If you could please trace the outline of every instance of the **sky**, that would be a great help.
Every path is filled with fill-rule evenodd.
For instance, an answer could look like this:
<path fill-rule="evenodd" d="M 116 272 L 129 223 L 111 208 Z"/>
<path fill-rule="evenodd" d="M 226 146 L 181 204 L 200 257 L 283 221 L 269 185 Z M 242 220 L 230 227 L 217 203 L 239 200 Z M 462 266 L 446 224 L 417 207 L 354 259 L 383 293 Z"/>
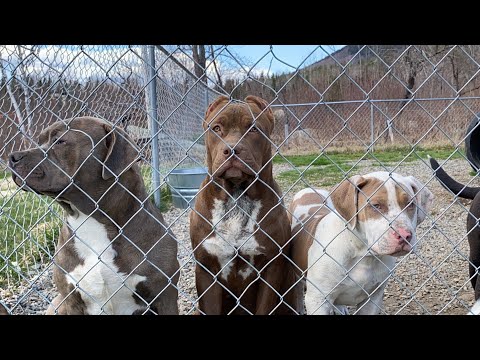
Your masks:
<path fill-rule="evenodd" d="M 35 50 L 36 57 L 28 56 L 29 61 L 25 62 L 27 72 L 40 77 L 44 76 L 70 78 L 74 78 L 80 81 L 86 80 L 91 77 L 96 78 L 101 78 L 107 74 L 110 78 L 121 79 L 130 74 L 141 75 L 144 68 L 142 58 L 145 55 L 140 47 L 129 49 L 124 46 L 63 46 L 42 46 Z M 223 76 L 231 78 L 237 77 L 242 79 L 249 75 L 258 76 L 262 73 L 266 75 L 290 73 L 300 66 L 304 67 L 322 59 L 327 55 L 343 47 L 343 45 L 229 45 L 225 47 L 219 47 L 220 51 L 216 64 Z M 17 66 L 19 59 L 19 50 L 17 46 L 0 46 L 0 58 L 6 61 L 4 65 L 8 77 L 10 71 L 18 71 Z M 160 65 L 162 69 L 162 76 L 177 76 L 179 72 L 184 72 L 177 65 L 166 63 Z M 174 56 L 193 70 L 190 54 L 178 51 L 173 47 Z M 215 79 L 214 68 L 207 63 L 207 70 L 210 78 Z M 24 56 L 28 55 L 31 51 L 29 46 L 22 47 Z"/>
<path fill-rule="evenodd" d="M 289 72 L 293 70 L 305 61 L 303 65 L 308 65 L 325 57 L 327 53 L 331 53 L 343 47 L 345 45 L 272 45 L 272 49 L 270 45 L 232 45 L 228 47 L 231 48 L 239 55 L 250 61 L 253 64 L 267 54 L 267 56 L 254 66 L 254 70 L 267 72 L 270 68 L 269 74 L 273 73 L 278 74 L 285 72 Z M 275 59 L 276 56 L 279 60 Z"/>

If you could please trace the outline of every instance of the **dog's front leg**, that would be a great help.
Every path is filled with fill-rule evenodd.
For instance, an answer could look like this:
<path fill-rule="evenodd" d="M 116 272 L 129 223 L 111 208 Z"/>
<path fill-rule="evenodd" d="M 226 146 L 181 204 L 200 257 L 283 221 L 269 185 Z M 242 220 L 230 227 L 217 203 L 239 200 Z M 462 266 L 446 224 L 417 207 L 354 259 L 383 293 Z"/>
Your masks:
<path fill-rule="evenodd" d="M 61 295 L 57 295 L 52 301 L 49 305 L 45 313 L 45 315 L 53 315 L 58 314 L 63 315 L 63 312 L 61 312 L 61 308 L 63 310 L 62 306 L 59 304 L 62 302 L 63 298 Z"/>
<path fill-rule="evenodd" d="M 335 300 L 331 293 L 331 286 L 328 286 L 328 284 L 324 284 L 313 276 L 309 276 L 306 280 L 305 308 L 306 308 L 307 315 L 334 315 L 334 308 L 333 304 Z M 325 294 L 330 294 L 328 296 Z"/>
<path fill-rule="evenodd" d="M 269 315 L 275 307 L 280 303 L 280 298 L 278 294 L 284 296 L 280 292 L 282 280 L 284 279 L 286 266 L 284 258 L 281 255 L 271 263 L 262 273 L 260 282 L 257 295 L 256 304 L 256 315 Z"/>
<path fill-rule="evenodd" d="M 208 271 L 201 266 L 202 265 L 197 264 L 195 269 L 196 279 L 196 284 L 197 292 L 199 300 L 199 308 L 200 312 L 209 315 L 220 315 L 222 312 L 222 293 L 223 289 L 218 282 L 218 280 L 211 275 Z M 215 271 L 211 273 L 216 274 Z"/>
<path fill-rule="evenodd" d="M 361 315 L 377 315 L 381 313 L 383 308 L 383 302 L 384 290 L 387 284 L 384 284 L 365 300 L 359 304 L 358 309 L 359 309 L 356 314 Z"/>

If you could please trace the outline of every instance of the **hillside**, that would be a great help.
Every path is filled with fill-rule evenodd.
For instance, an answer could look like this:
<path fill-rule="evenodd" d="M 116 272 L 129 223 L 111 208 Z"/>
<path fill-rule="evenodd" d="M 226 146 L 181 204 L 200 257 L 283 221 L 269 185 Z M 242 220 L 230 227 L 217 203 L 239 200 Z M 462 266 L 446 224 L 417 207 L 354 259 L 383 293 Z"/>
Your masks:
<path fill-rule="evenodd" d="M 348 45 L 321 60 L 307 66 L 296 73 L 288 73 L 279 75 L 261 76 L 251 80 L 225 80 L 225 90 L 232 91 L 236 97 L 241 98 L 248 93 L 254 93 L 271 100 L 277 97 L 282 103 L 297 103 L 331 101 L 342 101 L 370 99 L 408 99 L 414 96 L 418 98 L 432 98 L 480 95 L 480 82 L 477 73 L 480 61 L 480 46 L 423 45 L 408 47 L 404 45 Z"/>
<path fill-rule="evenodd" d="M 337 62 L 343 65 L 347 64 L 353 58 L 353 63 L 356 63 L 362 60 L 376 59 L 378 54 L 381 58 L 390 59 L 399 55 L 407 47 L 404 45 L 370 45 L 361 50 L 365 45 L 347 45 L 342 48 L 325 57 L 325 58 L 306 67 L 305 69 L 313 69 L 322 66 L 326 66 L 336 64 Z"/>

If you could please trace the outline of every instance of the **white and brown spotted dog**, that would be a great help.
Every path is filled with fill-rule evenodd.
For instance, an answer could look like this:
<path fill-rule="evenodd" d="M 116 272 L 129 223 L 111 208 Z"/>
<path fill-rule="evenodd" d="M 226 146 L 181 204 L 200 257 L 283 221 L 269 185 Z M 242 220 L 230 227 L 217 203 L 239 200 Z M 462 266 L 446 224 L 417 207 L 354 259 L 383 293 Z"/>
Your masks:
<path fill-rule="evenodd" d="M 292 229 L 292 258 L 306 278 L 306 292 L 305 303 L 307 314 L 319 314 L 348 313 L 346 306 L 357 306 L 357 314 L 379 314 L 382 308 L 384 290 L 390 273 L 394 266 L 396 257 L 407 254 L 415 248 L 417 242 L 416 228 L 425 218 L 433 201 L 433 194 L 414 177 L 385 172 L 375 172 L 361 176 L 357 175 L 345 180 L 330 193 L 324 190 L 304 189 L 296 194 L 290 206 L 289 213 Z M 298 312 L 303 312 L 303 304 L 299 304 Z"/>

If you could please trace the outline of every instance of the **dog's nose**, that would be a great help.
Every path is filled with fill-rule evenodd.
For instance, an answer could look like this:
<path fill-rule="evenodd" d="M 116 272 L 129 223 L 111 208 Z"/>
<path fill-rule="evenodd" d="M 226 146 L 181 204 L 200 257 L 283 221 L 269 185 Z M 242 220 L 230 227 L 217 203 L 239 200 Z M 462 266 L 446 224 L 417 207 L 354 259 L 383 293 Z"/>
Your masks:
<path fill-rule="evenodd" d="M 400 228 L 399 229 L 393 230 L 393 234 L 396 239 L 399 240 L 404 240 L 409 243 L 412 238 L 412 232 L 406 229 Z"/>
<path fill-rule="evenodd" d="M 235 149 L 229 146 L 225 146 L 223 150 L 223 155 L 224 153 L 225 157 L 229 157 L 232 153 L 238 155 L 240 154 L 240 150 L 236 148 Z"/>
<path fill-rule="evenodd" d="M 9 160 L 12 165 L 13 165 L 19 162 L 25 155 L 25 153 L 21 152 L 14 152 L 9 155 Z"/>

